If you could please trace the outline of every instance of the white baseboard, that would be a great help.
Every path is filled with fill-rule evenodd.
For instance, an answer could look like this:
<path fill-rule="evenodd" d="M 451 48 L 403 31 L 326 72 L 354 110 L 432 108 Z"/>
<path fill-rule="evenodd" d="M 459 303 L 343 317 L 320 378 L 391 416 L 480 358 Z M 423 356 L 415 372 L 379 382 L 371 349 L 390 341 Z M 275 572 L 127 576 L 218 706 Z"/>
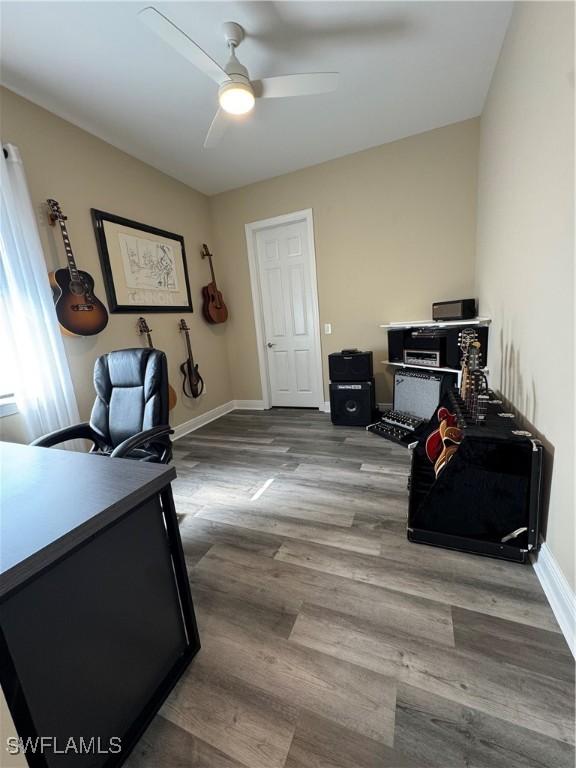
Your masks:
<path fill-rule="evenodd" d="M 576 596 L 570 587 L 556 560 L 544 542 L 533 564 L 534 569 L 562 632 L 573 655 L 576 656 Z"/>
<path fill-rule="evenodd" d="M 175 427 L 174 430 L 173 440 L 177 440 L 187 434 L 198 429 L 203 426 L 227 414 L 235 409 L 235 401 L 229 401 L 189 420 Z"/>
<path fill-rule="evenodd" d="M 241 410 L 264 410 L 264 400 L 233 400 L 234 408 Z"/>

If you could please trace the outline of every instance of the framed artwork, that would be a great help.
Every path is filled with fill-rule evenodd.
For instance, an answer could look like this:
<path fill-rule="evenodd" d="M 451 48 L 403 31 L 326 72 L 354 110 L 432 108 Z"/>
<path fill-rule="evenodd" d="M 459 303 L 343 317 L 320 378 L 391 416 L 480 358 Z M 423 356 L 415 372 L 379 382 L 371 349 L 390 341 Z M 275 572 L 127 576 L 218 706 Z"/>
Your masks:
<path fill-rule="evenodd" d="M 98 210 L 91 209 L 92 216 L 110 312 L 116 313 L 171 312 L 193 312 L 183 236 L 179 235 Z"/>

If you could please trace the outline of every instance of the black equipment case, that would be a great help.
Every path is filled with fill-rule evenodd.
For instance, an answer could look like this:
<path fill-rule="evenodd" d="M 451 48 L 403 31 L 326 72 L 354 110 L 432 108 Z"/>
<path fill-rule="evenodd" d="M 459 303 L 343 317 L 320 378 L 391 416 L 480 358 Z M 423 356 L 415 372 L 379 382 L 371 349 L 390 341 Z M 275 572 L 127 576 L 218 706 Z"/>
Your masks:
<path fill-rule="evenodd" d="M 435 414 L 425 429 L 418 434 L 418 442 L 412 454 L 407 538 L 412 541 L 519 562 L 527 562 L 530 552 L 539 548 L 540 510 L 540 493 L 542 466 L 542 444 L 529 436 L 513 433 L 521 430 L 512 418 L 501 416 L 503 406 L 497 401 L 488 402 L 486 421 L 481 425 L 466 425 L 462 403 L 457 395 L 450 392 L 442 403 L 452 412 L 457 412 L 459 425 L 464 428 L 464 437 L 456 453 L 436 478 L 432 464 L 426 455 L 425 446 L 427 436 L 439 426 Z M 522 528 L 527 529 L 505 541 L 501 540 Z"/>

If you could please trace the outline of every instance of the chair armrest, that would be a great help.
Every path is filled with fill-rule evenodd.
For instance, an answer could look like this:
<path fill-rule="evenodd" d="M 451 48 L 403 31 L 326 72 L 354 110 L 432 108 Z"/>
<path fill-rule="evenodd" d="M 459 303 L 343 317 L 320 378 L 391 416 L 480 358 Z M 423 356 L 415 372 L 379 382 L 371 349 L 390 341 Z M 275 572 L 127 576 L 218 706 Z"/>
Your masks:
<path fill-rule="evenodd" d="M 32 446 L 49 447 L 59 444 L 68 440 L 79 439 L 88 439 L 99 447 L 104 445 L 101 437 L 94 431 L 88 422 L 78 423 L 52 432 L 38 438 L 31 443 Z"/>
<path fill-rule="evenodd" d="M 120 458 L 124 457 L 135 448 L 151 442 L 156 442 L 156 438 L 166 436 L 173 434 L 174 430 L 168 425 L 163 425 L 146 430 L 128 438 L 118 445 L 110 454 L 110 458 Z"/>

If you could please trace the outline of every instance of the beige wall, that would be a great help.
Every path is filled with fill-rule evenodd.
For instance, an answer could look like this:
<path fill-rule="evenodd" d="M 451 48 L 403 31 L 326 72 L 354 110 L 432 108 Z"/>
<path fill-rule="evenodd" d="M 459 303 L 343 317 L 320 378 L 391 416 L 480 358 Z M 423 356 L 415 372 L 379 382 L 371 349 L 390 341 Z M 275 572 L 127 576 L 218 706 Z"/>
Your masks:
<path fill-rule="evenodd" d="M 549 466 L 553 455 L 547 538 L 547 544 L 574 589 L 575 534 L 574 525 L 574 389 L 573 366 L 574 334 L 574 230 L 573 152 L 574 69 L 574 10 L 571 3 L 517 3 L 492 83 L 481 124 L 476 283 L 482 312 L 494 317 L 489 363 L 494 383 L 546 441 Z"/>
<path fill-rule="evenodd" d="M 177 328 L 179 314 L 145 314 L 152 329 L 154 344 L 168 354 L 170 379 L 179 396 L 178 404 L 170 417 L 174 426 L 232 399 L 225 341 L 226 326 L 210 326 L 203 320 L 201 312 L 201 287 L 209 281 L 208 267 L 199 255 L 202 242 L 213 242 L 207 198 L 203 195 L 10 92 L 2 88 L 1 95 L 2 141 L 15 143 L 21 151 L 33 203 L 38 212 L 38 218 L 48 269 L 66 265 L 60 233 L 48 225 L 44 203 L 47 197 L 57 198 L 68 218 L 68 228 L 78 265 L 92 274 L 96 283 L 96 294 L 106 303 L 105 293 L 90 213 L 92 207 L 152 225 L 184 236 L 192 294 L 194 313 L 184 315 L 190 327 L 194 354 L 206 383 L 206 394 L 196 401 L 185 399 L 181 394 L 181 375 L 178 367 L 185 357 L 185 342 Z M 88 417 L 93 400 L 92 371 L 96 356 L 113 349 L 142 345 L 136 331 L 137 315 L 111 314 L 107 328 L 95 338 L 64 338 L 82 419 Z M 25 440 L 18 415 L 1 419 L 2 438 L 8 440 Z"/>
<path fill-rule="evenodd" d="M 212 197 L 211 202 L 217 256 L 223 290 L 231 309 L 227 343 L 235 399 L 261 399 L 261 390 L 244 227 L 246 223 L 306 208 L 313 208 L 320 314 L 320 323 L 332 322 L 333 335 L 322 335 L 325 393 L 328 400 L 327 354 L 352 345 L 374 351 L 378 401 L 391 402 L 391 379 L 381 361 L 387 358 L 386 333 L 378 327 L 382 321 L 429 318 L 432 301 L 473 295 L 478 119 L 449 126 Z"/>

